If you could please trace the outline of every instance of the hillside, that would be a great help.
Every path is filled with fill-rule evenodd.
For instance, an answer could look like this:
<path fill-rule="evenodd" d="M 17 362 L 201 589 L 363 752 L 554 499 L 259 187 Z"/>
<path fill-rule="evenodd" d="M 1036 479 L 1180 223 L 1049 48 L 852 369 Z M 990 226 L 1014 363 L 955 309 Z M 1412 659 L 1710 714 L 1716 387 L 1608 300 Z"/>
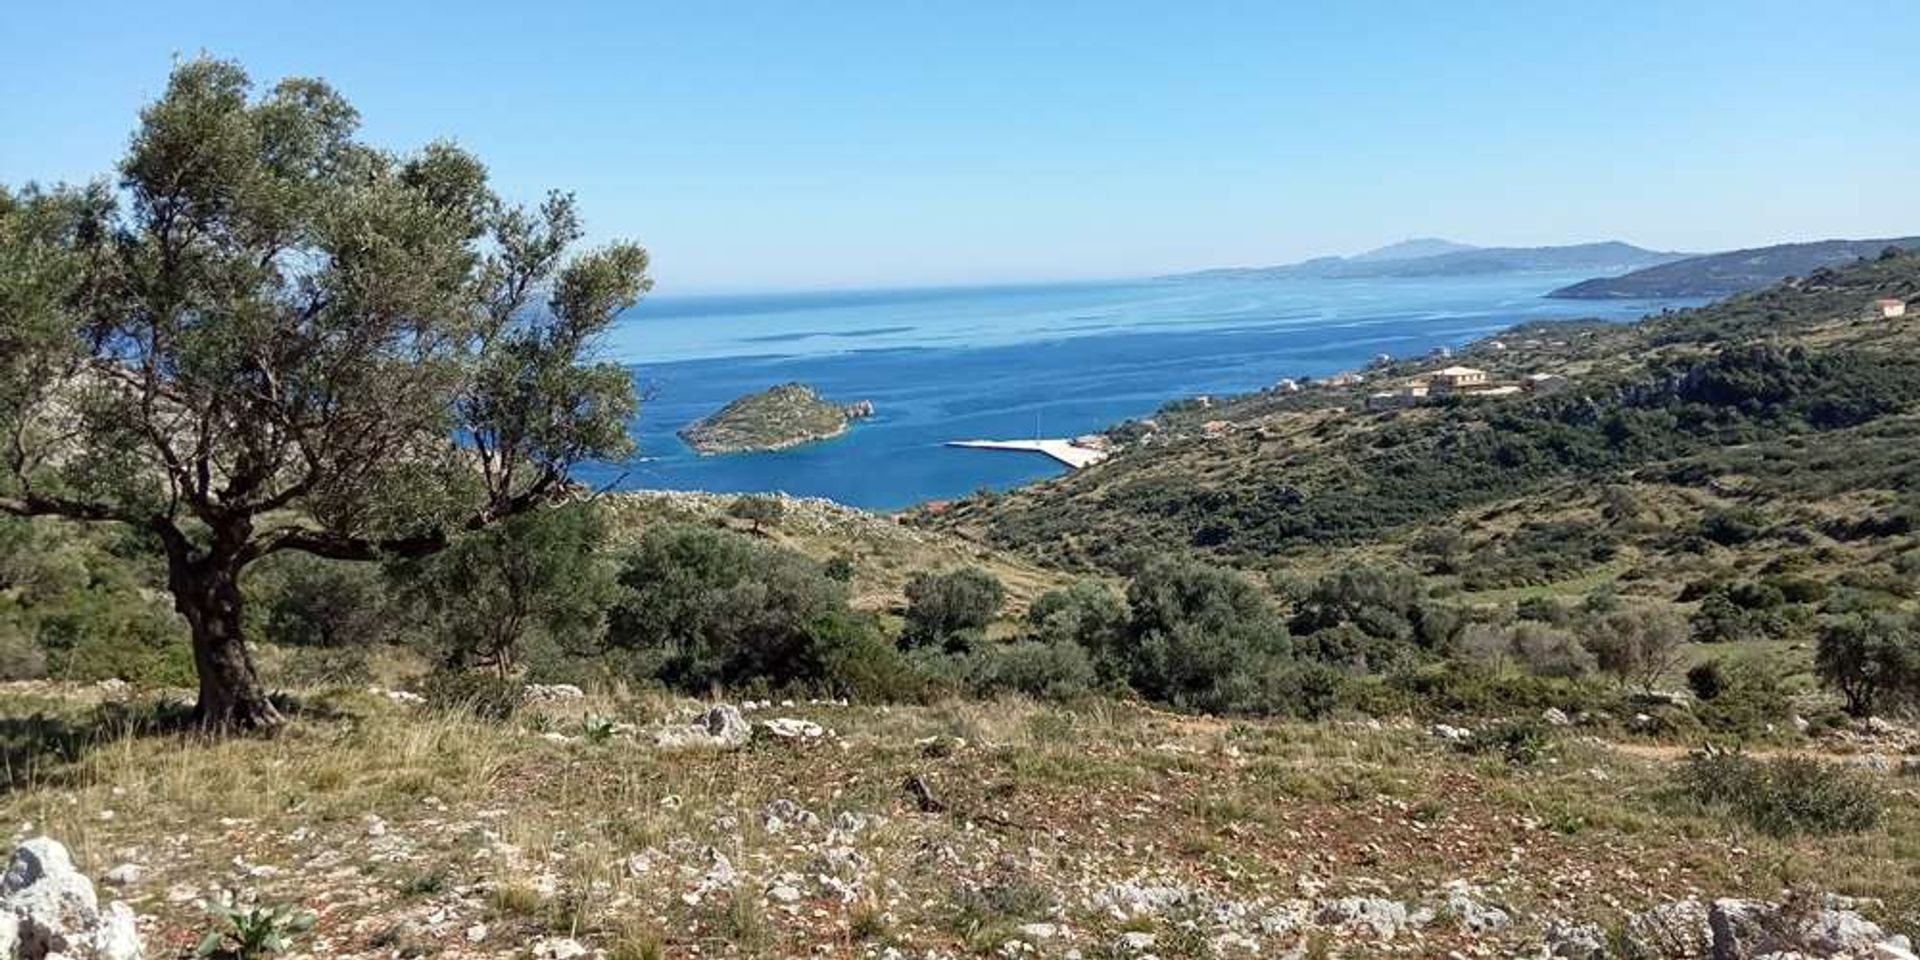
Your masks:
<path fill-rule="evenodd" d="M 1204 277 L 1259 280 L 1290 278 L 1346 279 L 1439 277 L 1505 273 L 1587 270 L 1598 272 L 1626 270 L 1677 260 L 1685 254 L 1654 251 L 1615 241 L 1562 246 L 1452 249 L 1436 253 L 1426 252 L 1417 240 L 1415 249 L 1396 251 L 1392 248 L 1352 257 L 1324 257 L 1289 265 L 1208 270 L 1169 278 Z"/>
<path fill-rule="evenodd" d="M 1519 328 L 1467 347 L 1455 359 L 1511 383 L 1531 374 L 1563 375 L 1568 388 L 1549 395 L 1446 399 L 1379 413 L 1365 410 L 1369 393 L 1423 374 L 1430 364 L 1406 363 L 1368 372 L 1369 383 L 1170 404 L 1152 419 L 1115 428 L 1122 450 L 1102 465 L 1011 493 L 971 498 L 922 521 L 1053 562 L 1090 569 L 1128 570 L 1156 551 L 1196 552 L 1289 578 L 1359 560 L 1421 570 L 1433 588 L 1494 601 L 1519 588 L 1579 598 L 1600 588 L 1692 610 L 1719 582 L 1788 571 L 1831 586 L 1880 580 L 1874 590 L 1911 591 L 1920 568 L 1920 475 L 1904 452 L 1920 434 L 1920 331 L 1903 323 L 1859 319 L 1868 299 L 1920 296 L 1920 255 L 1910 254 L 1837 269 L 1695 310 L 1671 312 L 1628 325 L 1569 323 Z"/>
<path fill-rule="evenodd" d="M 1794 276 L 1803 276 L 1817 269 L 1845 264 L 1858 259 L 1876 257 L 1889 247 L 1920 248 L 1920 236 L 1894 239 L 1860 240 L 1834 240 L 1786 244 L 1711 254 L 1645 267 L 1620 276 L 1593 278 L 1552 291 L 1548 297 L 1571 299 L 1722 297 L 1760 287 Z"/>
<path fill-rule="evenodd" d="M 713 414 L 684 427 L 678 435 L 702 455 L 777 450 L 841 435 L 853 420 L 872 415 L 871 405 L 863 402 L 843 406 L 823 399 L 812 387 L 799 383 L 787 383 L 738 398 Z"/>

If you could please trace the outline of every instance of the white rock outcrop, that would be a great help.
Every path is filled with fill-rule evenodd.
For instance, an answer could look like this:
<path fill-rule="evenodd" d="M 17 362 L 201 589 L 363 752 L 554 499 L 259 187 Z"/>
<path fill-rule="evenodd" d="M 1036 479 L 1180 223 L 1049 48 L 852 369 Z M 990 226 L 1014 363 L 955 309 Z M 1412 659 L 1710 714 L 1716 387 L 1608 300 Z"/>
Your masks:
<path fill-rule="evenodd" d="M 74 867 L 66 847 L 49 838 L 41 837 L 25 841 L 14 851 L 0 884 L 0 960 L 140 960 L 143 953 L 133 912 L 118 900 L 101 908 L 93 882 Z"/>
<path fill-rule="evenodd" d="M 753 738 L 753 727 L 735 706 L 723 703 L 714 705 L 687 725 L 666 727 L 657 732 L 656 741 L 659 746 L 670 748 L 734 748 L 743 746 Z"/>

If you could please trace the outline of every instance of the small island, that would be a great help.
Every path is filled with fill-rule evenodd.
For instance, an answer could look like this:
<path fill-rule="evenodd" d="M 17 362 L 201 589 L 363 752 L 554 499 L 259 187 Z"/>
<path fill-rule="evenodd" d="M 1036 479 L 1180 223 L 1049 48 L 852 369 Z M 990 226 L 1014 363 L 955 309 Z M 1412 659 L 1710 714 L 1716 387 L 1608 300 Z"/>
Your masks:
<path fill-rule="evenodd" d="M 717 412 L 682 428 L 677 434 L 701 455 L 777 450 L 841 435 L 852 421 L 873 416 L 873 406 L 868 400 L 840 406 L 823 398 L 810 386 L 794 381 L 735 399 Z"/>

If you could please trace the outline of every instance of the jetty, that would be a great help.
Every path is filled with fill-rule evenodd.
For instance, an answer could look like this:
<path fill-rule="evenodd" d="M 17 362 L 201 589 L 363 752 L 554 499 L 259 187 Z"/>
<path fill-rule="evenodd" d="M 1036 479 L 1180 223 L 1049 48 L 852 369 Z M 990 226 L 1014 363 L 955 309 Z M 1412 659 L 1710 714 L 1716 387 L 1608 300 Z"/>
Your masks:
<path fill-rule="evenodd" d="M 1035 439 L 1031 440 L 963 440 L 949 441 L 944 445 L 952 447 L 1034 453 L 1043 454 L 1076 469 L 1082 468 L 1106 459 L 1110 454 L 1109 450 L 1081 445 L 1069 439 Z"/>

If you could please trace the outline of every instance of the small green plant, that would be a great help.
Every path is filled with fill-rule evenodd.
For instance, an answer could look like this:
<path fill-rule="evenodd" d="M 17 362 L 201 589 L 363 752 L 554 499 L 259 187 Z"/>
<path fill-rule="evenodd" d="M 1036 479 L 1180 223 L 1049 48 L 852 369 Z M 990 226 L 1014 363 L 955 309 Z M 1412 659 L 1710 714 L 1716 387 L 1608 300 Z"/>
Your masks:
<path fill-rule="evenodd" d="M 617 728 L 616 722 L 610 718 L 596 715 L 590 715 L 583 718 L 581 722 L 581 730 L 583 738 L 590 743 L 599 744 L 609 742 L 613 737 Z"/>
<path fill-rule="evenodd" d="M 1517 766 L 1532 766 L 1541 760 L 1552 743 L 1552 735 L 1543 722 L 1531 719 L 1508 721 L 1477 731 L 1460 743 L 1460 749 L 1475 754 L 1500 753 L 1509 764 Z"/>
<path fill-rule="evenodd" d="M 288 952 L 294 939 L 312 929 L 318 921 L 317 915 L 288 904 L 241 907 L 235 903 L 231 893 L 225 893 L 218 899 L 209 903 L 206 909 L 215 927 L 203 937 L 195 951 L 195 957 L 223 960 L 255 960 Z"/>

